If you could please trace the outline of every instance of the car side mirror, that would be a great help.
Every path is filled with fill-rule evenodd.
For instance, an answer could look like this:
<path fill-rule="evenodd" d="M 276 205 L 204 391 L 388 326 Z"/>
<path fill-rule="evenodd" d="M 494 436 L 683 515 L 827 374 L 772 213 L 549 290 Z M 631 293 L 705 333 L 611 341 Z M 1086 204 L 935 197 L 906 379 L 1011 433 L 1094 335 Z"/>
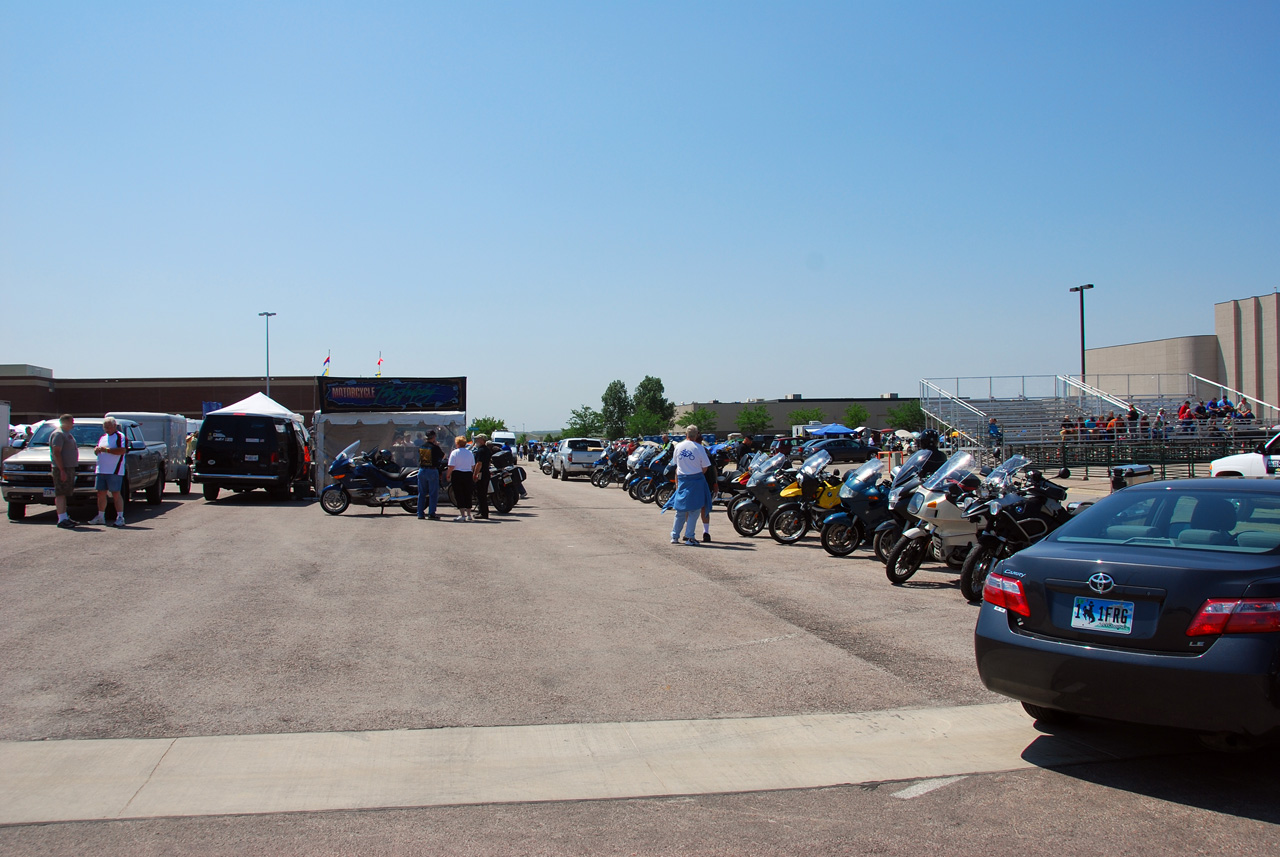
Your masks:
<path fill-rule="evenodd" d="M 1061 479 L 1065 479 L 1070 478 L 1071 474 L 1070 469 L 1063 467 L 1058 472 L 1056 478 Z"/>
<path fill-rule="evenodd" d="M 146 443 L 142 441 L 135 440 L 130 442 L 129 447 L 132 450 L 146 450 Z"/>
<path fill-rule="evenodd" d="M 1261 454 L 1265 454 L 1266 449 L 1264 443 L 1260 443 L 1254 448 L 1254 452 Z"/>

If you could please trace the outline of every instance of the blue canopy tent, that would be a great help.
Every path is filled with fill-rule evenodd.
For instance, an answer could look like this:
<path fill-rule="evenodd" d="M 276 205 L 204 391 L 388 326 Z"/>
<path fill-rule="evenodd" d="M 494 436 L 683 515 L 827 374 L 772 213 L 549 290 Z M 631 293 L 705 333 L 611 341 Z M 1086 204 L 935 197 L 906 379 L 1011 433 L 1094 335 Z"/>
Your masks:
<path fill-rule="evenodd" d="M 838 423 L 830 424 L 809 430 L 809 435 L 816 437 L 829 437 L 856 434 L 855 430 L 847 427 Z"/>

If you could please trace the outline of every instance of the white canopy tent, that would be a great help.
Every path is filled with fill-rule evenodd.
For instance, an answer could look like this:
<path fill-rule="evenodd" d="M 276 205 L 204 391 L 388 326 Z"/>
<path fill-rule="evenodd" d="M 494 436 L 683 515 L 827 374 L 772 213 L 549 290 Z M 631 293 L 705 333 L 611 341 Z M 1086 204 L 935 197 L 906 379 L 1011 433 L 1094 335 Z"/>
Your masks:
<path fill-rule="evenodd" d="M 329 484 L 328 468 L 338 453 L 354 442 L 360 441 L 360 452 L 388 448 L 397 463 L 404 467 L 418 466 L 417 450 L 427 431 L 437 431 L 437 441 L 447 453 L 453 448 L 454 438 L 465 433 L 467 423 L 465 413 L 460 411 L 389 411 L 385 412 L 315 413 L 313 432 L 317 454 L 317 492 Z"/>
<path fill-rule="evenodd" d="M 256 416 L 286 417 L 302 423 L 303 417 L 299 414 L 291 411 L 264 394 L 259 392 L 231 405 L 212 411 L 208 415 L 227 415 L 240 414 Z"/>

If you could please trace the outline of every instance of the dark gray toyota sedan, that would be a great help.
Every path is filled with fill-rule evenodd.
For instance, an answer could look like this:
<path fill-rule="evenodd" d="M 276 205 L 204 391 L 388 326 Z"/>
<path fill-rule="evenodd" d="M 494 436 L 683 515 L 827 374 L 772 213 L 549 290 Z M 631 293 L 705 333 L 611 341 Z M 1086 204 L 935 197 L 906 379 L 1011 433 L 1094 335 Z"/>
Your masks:
<path fill-rule="evenodd" d="M 1046 539 L 1004 561 L 989 574 L 975 634 L 976 662 L 984 684 L 993 691 L 1021 701 L 1030 715 L 1047 722 L 1083 715 L 1199 730 L 1229 741 L 1236 736 L 1277 736 L 1280 726 L 1280 480 L 1198 479 L 1151 483 L 1124 489 L 1089 507 Z"/>

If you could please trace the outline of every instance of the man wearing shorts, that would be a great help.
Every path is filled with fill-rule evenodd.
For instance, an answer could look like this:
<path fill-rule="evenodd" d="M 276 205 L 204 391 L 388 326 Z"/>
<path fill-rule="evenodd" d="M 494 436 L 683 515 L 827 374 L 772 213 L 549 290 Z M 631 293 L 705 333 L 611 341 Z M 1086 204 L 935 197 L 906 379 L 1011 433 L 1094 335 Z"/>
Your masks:
<path fill-rule="evenodd" d="M 59 428 L 50 435 L 50 453 L 55 494 L 55 506 L 57 513 L 57 526 L 61 528 L 75 528 L 75 522 L 69 516 L 67 510 L 69 499 L 73 494 L 79 458 L 78 446 L 72 433 L 74 421 L 71 415 L 63 414 L 59 419 Z"/>
<path fill-rule="evenodd" d="M 94 450 L 97 455 L 95 486 L 97 493 L 98 514 L 90 523 L 105 526 L 105 511 L 109 492 L 117 514 L 114 524 L 117 528 L 125 526 L 123 497 L 121 491 L 125 473 L 125 460 L 127 453 L 127 445 L 125 435 L 119 428 L 115 419 L 108 417 L 103 422 L 104 433 Z"/>

